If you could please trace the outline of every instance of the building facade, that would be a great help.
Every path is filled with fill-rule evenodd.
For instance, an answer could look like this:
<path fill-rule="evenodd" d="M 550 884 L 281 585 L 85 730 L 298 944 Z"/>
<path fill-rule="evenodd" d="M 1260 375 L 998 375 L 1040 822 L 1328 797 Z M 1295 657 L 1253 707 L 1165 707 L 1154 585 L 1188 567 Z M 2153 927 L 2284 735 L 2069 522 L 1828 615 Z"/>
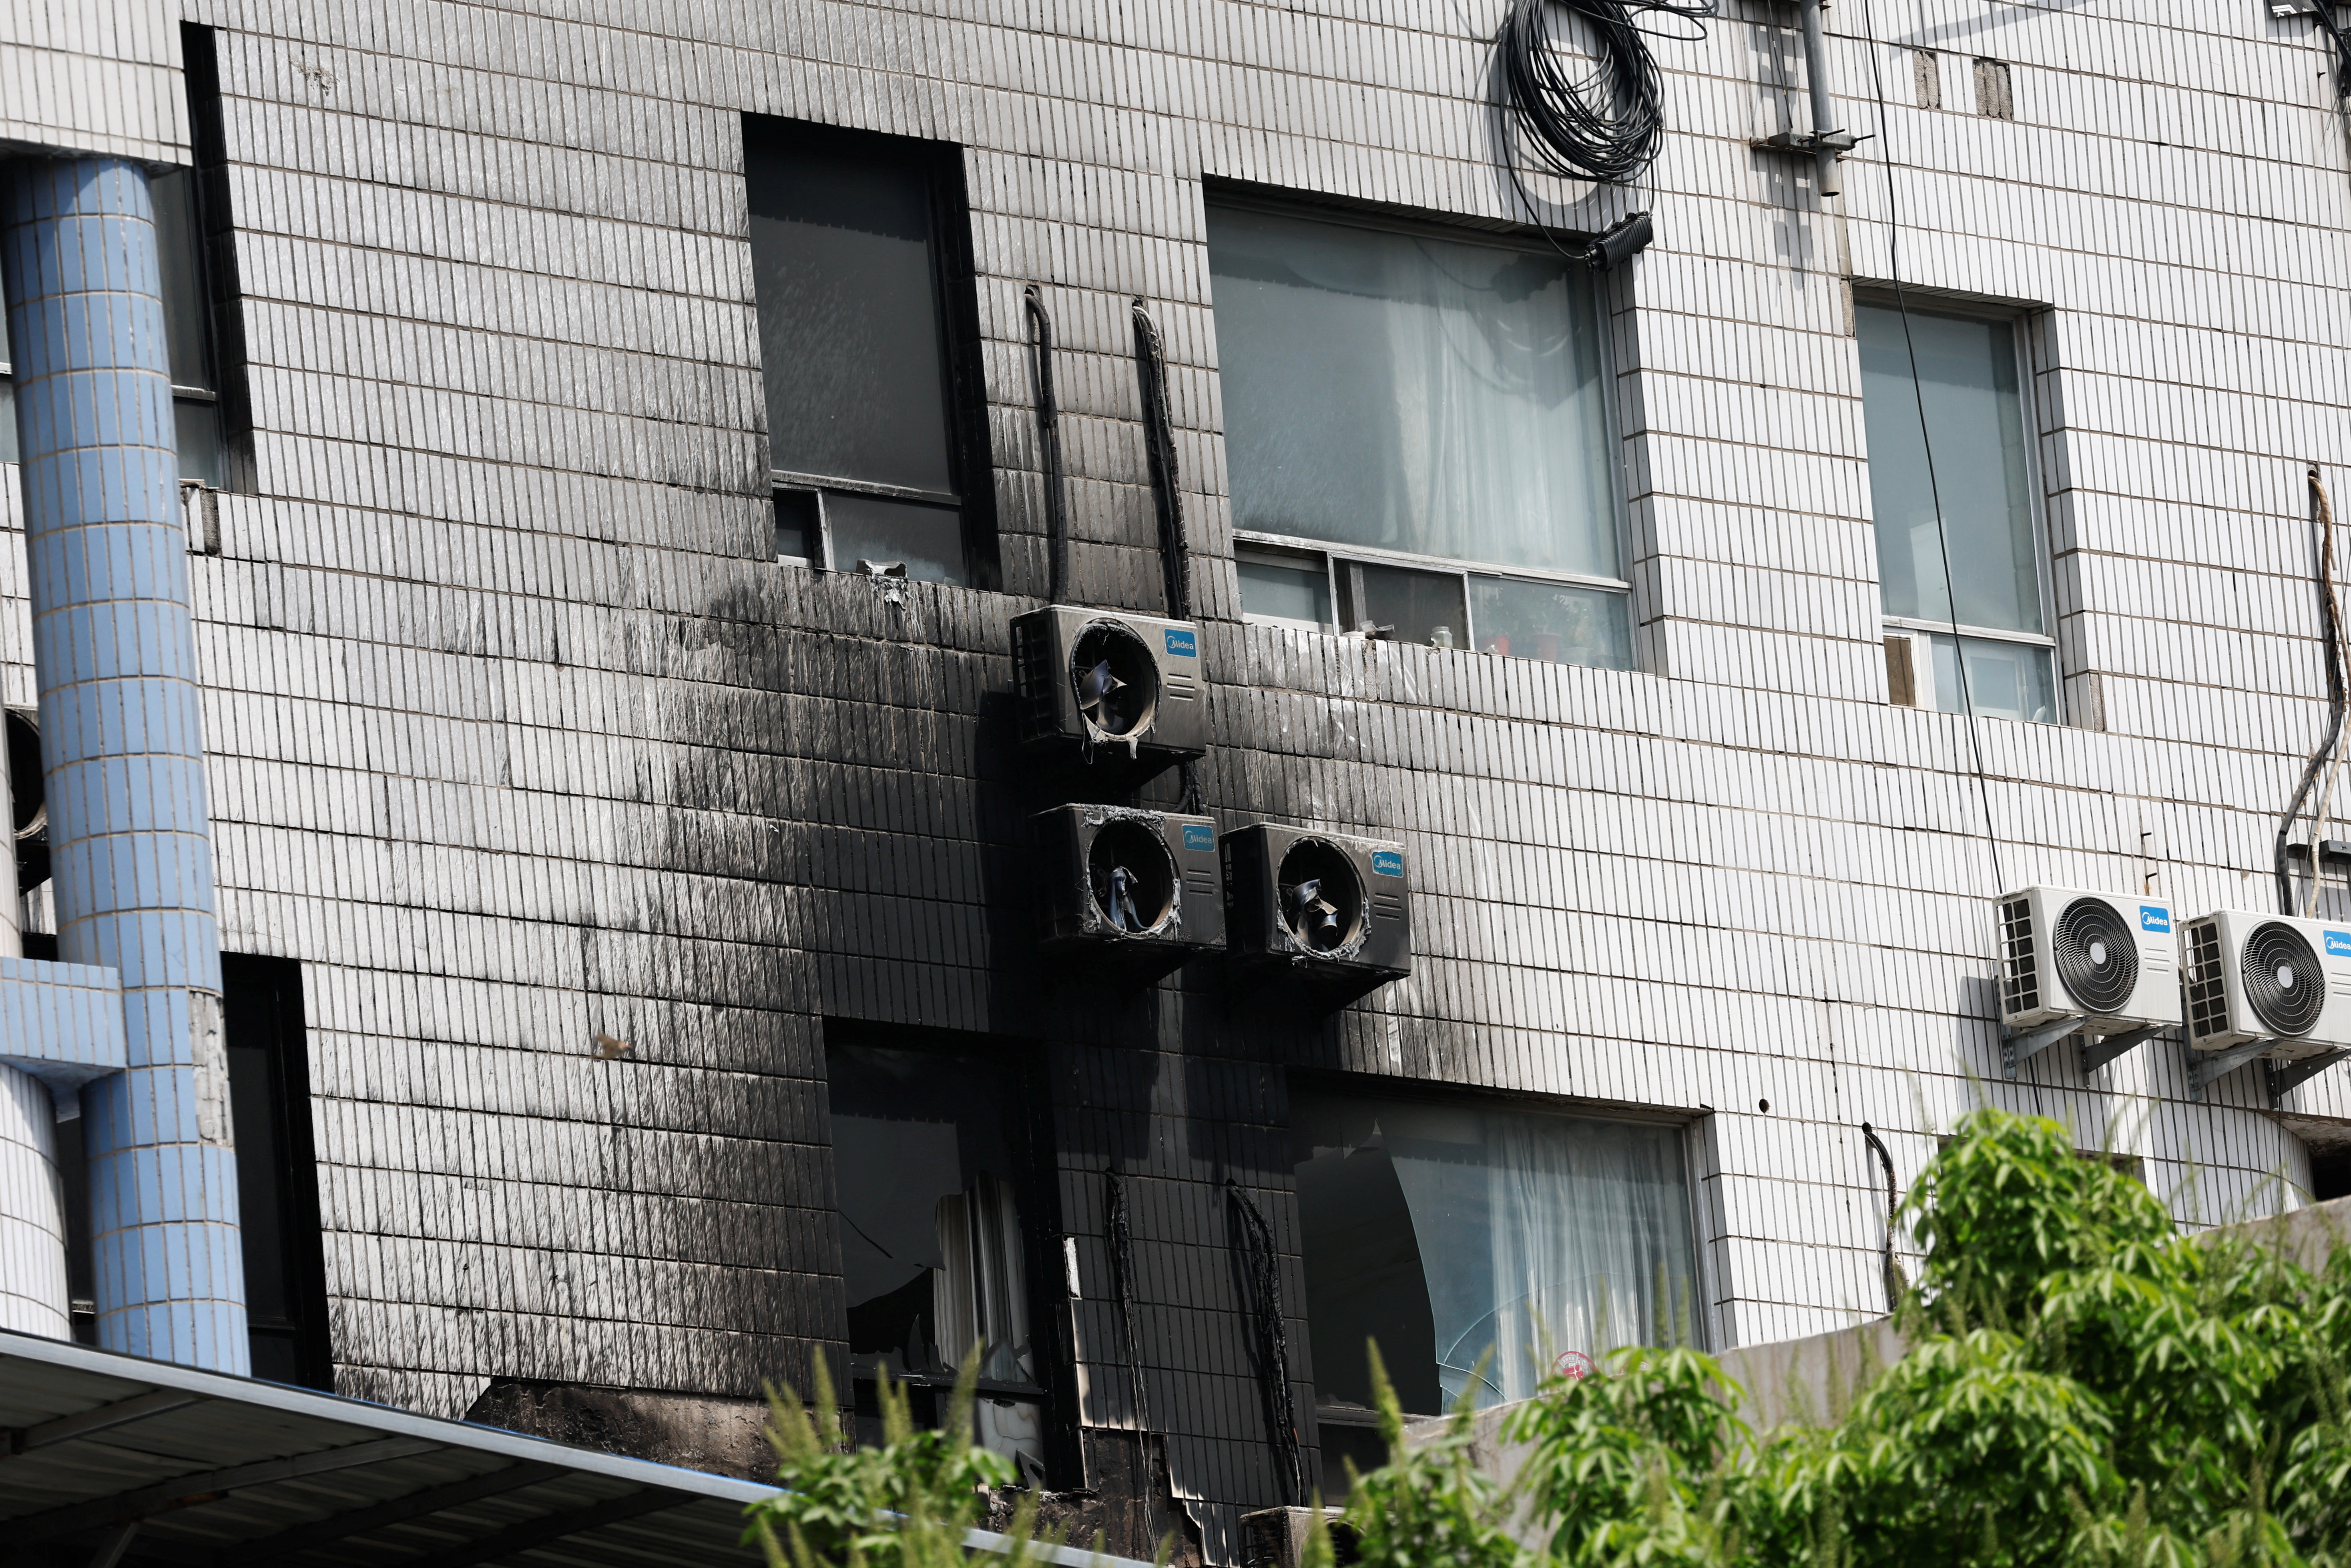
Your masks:
<path fill-rule="evenodd" d="M 2206 910 L 2276 910 L 2279 823 L 2330 731 L 2325 564 L 2312 483 L 2339 495 L 2350 375 L 2338 277 L 2351 187 L 2327 32 L 2267 4 L 1851 0 L 1828 11 L 1822 78 L 1857 148 L 1831 177 L 1770 138 L 1814 131 L 1798 5 L 1732 0 L 1703 24 L 1651 15 L 1666 127 L 1656 161 L 1629 187 L 1543 172 L 1504 102 L 1499 3 L 614 5 L 89 0 L 5 24 L 0 152 L 118 157 L 152 173 L 188 553 L 255 1370 L 372 1399 L 735 1465 L 764 1383 L 913 1375 L 924 1409 L 977 1345 L 982 1433 L 1049 1488 L 1117 1500 L 1113 1545 L 1239 1562 L 1243 1513 L 1343 1486 L 1342 1455 L 1367 1460 L 1362 1337 L 1379 1340 L 1410 1407 L 1505 1396 L 1625 1343 L 1758 1343 L 1881 1313 L 1886 1170 L 1907 1184 L 1964 1112 L 1984 1102 L 2061 1117 L 2200 1226 L 2333 1196 L 2351 1135 L 2351 1068 L 2283 1087 L 2257 1061 L 2202 1083 L 2176 1036 L 2087 1069 L 2070 1042 L 2003 1071 L 1996 894 L 2043 883 Z M 1040 936 L 1069 806 L 1363 839 L 1409 881 L 1409 972 L 1341 1000 L 1208 951 L 1155 978 Z M 1023 744 L 1013 621 L 1053 601 L 1193 627 L 1203 753 L 1159 772 Z M 21 481 L 4 486 L 6 702 L 40 720 Z M 2325 854 L 2288 862 L 2291 897 L 2351 920 Z M 1604 269 L 1584 246 L 1641 211 L 1655 240 Z M 28 953 L 59 905 L 26 861 Z M 88 1212 L 65 1123 L 60 1213 Z"/>

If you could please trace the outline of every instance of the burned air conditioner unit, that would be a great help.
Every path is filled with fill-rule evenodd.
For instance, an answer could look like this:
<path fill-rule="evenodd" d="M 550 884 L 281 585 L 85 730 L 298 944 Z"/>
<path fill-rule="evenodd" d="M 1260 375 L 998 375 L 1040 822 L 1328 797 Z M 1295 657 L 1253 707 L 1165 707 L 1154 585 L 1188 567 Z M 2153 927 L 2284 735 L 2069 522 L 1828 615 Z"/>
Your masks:
<path fill-rule="evenodd" d="M 1057 605 L 1025 613 L 1012 622 L 1018 728 L 1023 750 L 1058 768 L 1081 768 L 1097 782 L 1131 787 L 1171 766 L 1205 754 L 1207 729 L 1198 628 L 1192 623 L 1138 614 Z"/>
<path fill-rule="evenodd" d="M 1341 1005 L 1409 973 L 1411 963 L 1410 893 L 1403 847 L 1398 843 L 1269 823 L 1234 831 L 1225 838 L 1225 875 L 1231 912 L 1229 944 L 1238 967 L 1270 990 L 1285 991 L 1301 1004 L 1324 1009 Z"/>
<path fill-rule="evenodd" d="M 1081 983 L 1141 984 L 1158 979 L 1197 955 L 1224 946 L 1225 922 L 1217 831 L 1211 819 L 1124 807 L 1072 803 L 1034 816 L 1043 890 L 1043 948 L 1055 962 L 1048 967 L 1057 979 Z"/>
<path fill-rule="evenodd" d="M 2271 1073 L 2274 1092 L 2332 1062 L 2351 1042 L 2351 925 L 2223 909 L 2183 924 L 2180 941 L 2187 1041 L 2191 1050 L 2191 1080 L 2197 1090 L 2255 1057 L 2294 1065 Z"/>
<path fill-rule="evenodd" d="M 2000 987 L 2004 1069 L 2011 1078 L 2023 1061 L 2072 1034 L 2083 1035 L 2085 1072 L 2182 1019 L 2170 905 L 2158 899 L 2113 895 L 2080 889 L 2036 886 L 2004 894 L 1998 901 L 2001 968 Z"/>

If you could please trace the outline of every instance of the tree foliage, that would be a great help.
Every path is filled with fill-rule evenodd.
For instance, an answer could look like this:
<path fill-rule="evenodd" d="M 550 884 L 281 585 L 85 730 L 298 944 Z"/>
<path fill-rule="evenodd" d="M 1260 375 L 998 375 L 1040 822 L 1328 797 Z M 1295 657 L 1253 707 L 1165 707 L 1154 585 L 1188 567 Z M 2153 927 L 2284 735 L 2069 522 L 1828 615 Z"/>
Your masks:
<path fill-rule="evenodd" d="M 1625 1350 L 1610 1358 L 1604 1376 L 1561 1380 L 1509 1414 L 1501 1437 L 1527 1452 L 1510 1490 L 1499 1491 L 1468 1463 L 1472 1415 L 1458 1411 L 1444 1438 L 1416 1452 L 1391 1430 L 1392 1465 L 1356 1480 L 1348 1506 L 1366 1568 L 1426 1568 L 1439 1561 L 1482 1568 L 2351 1568 L 2351 1432 L 2345 1373 L 2351 1368 L 2351 1247 L 2312 1273 L 2258 1232 L 2186 1239 L 2139 1182 L 2106 1162 L 2081 1157 L 2059 1124 L 1985 1109 L 1970 1116 L 1927 1169 L 1904 1206 L 1910 1228 L 1928 1246 L 1922 1281 L 1898 1315 L 1908 1345 L 1833 1425 L 1797 1424 L 1758 1435 L 1736 1417 L 1744 1396 L 1712 1358 L 1688 1350 Z"/>

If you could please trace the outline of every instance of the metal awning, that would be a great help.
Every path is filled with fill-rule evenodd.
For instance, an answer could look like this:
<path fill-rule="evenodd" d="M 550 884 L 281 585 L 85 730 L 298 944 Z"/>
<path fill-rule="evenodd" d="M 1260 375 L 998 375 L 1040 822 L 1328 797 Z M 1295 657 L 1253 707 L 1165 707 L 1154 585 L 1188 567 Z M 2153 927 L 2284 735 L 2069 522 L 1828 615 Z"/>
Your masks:
<path fill-rule="evenodd" d="M 758 1552 L 740 1546 L 743 1506 L 775 1489 L 303 1390 L 0 1331 L 0 1555 L 86 1556 L 98 1568 L 150 1562 L 239 1568 L 248 1565 L 462 1568 L 475 1564 L 626 1565 L 757 1563 Z M 1144 1568 L 1066 1548 L 1050 1554 L 1066 1568 Z M 1001 1538 L 974 1531 L 968 1543 L 985 1548 Z"/>

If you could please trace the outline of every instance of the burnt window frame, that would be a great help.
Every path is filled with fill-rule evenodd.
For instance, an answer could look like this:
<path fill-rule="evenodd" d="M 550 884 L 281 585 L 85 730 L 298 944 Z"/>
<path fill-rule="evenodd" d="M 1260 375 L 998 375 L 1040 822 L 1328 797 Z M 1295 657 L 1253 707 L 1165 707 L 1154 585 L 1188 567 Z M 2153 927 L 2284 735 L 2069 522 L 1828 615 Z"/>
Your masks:
<path fill-rule="evenodd" d="M 1708 1222 L 1704 1185 L 1707 1174 L 1700 1141 L 1706 1111 L 1596 1102 L 1455 1082 L 1435 1082 L 1301 1067 L 1285 1074 L 1282 1134 L 1294 1173 L 1297 1160 L 1297 1103 L 1319 1096 L 1392 1101 L 1402 1106 L 1496 1110 L 1554 1116 L 1572 1120 L 1635 1123 L 1672 1129 L 1677 1134 L 1691 1251 L 1690 1345 L 1704 1352 L 1719 1348 L 1723 1330 L 1716 1316 L 1715 1299 L 1720 1294 L 1711 1250 L 1717 1232 Z M 1321 1378 L 1305 1379 L 1313 1392 L 1307 1413 L 1326 1500 L 1343 1500 L 1346 1491 L 1341 1456 L 1354 1458 L 1365 1472 L 1388 1458 L 1377 1410 L 1325 1397 Z M 1297 1260 L 1301 1293 L 1289 1314 L 1304 1323 L 1308 1368 L 1315 1370 L 1322 1354 L 1304 1286 L 1308 1248 L 1303 1212 L 1297 1215 Z M 1406 1412 L 1407 1422 L 1447 1412 Z M 1325 1427 L 1343 1435 L 1337 1443 L 1325 1442 Z"/>
<path fill-rule="evenodd" d="M 758 145 L 802 147 L 913 170 L 923 177 L 929 200 L 933 277 L 948 434 L 947 460 L 955 491 L 931 492 L 841 476 L 808 474 L 774 467 L 770 430 L 769 488 L 778 563 L 826 571 L 842 569 L 833 551 L 824 498 L 830 494 L 953 506 L 960 520 L 965 587 L 995 591 L 1000 582 L 993 456 L 965 151 L 960 143 L 746 111 L 738 123 L 747 199 L 747 233 L 752 160 Z M 806 507 L 815 522 L 809 552 L 796 556 L 782 553 L 786 506 Z M 763 407 L 767 375 L 764 343 L 759 345 Z"/>
<path fill-rule="evenodd" d="M 1029 1386 L 978 1380 L 982 1396 L 993 1388 L 1031 1398 L 1040 1406 L 1048 1486 L 1075 1485 L 1081 1473 L 1079 1397 L 1060 1173 L 1042 1049 L 1035 1040 L 836 1017 L 824 1019 L 821 1042 L 825 1065 L 823 1109 L 827 1158 L 833 1149 L 831 1054 L 836 1048 L 892 1050 L 990 1065 L 1002 1072 L 1006 1105 L 1014 1113 L 1004 1126 L 1014 1197 L 1021 1216 L 1023 1281 L 1038 1382 Z M 847 1375 L 844 1402 L 864 1439 L 879 1441 L 878 1358 L 848 1350 L 844 1276 L 841 1343 Z M 935 1428 L 944 1417 L 955 1380 L 924 1373 L 902 1376 L 893 1370 L 893 1380 L 906 1387 L 915 1425 Z M 836 1219 L 841 1215 L 838 1166 L 831 1169 Z"/>

